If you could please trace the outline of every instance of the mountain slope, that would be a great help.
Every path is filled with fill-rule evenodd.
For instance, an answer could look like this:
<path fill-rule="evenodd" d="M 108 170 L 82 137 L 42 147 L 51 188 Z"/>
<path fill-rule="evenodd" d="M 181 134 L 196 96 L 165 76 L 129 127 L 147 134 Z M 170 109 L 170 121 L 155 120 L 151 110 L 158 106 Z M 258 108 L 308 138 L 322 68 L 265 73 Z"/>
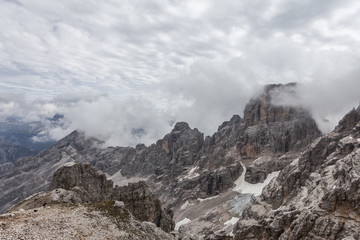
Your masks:
<path fill-rule="evenodd" d="M 161 204 L 151 193 L 145 183 L 141 182 L 122 187 L 114 186 L 111 180 L 107 180 L 106 175 L 98 173 L 96 169 L 87 164 L 68 163 L 55 172 L 48 192 L 37 193 L 26 199 L 11 209 L 10 213 L 0 216 L 0 237 L 6 239 L 170 239 L 176 239 L 173 235 L 166 233 L 175 229 L 171 211 L 162 209 Z"/>
<path fill-rule="evenodd" d="M 265 187 L 261 196 L 255 203 L 246 209 L 236 228 L 236 239 L 359 239 L 360 217 L 360 106 L 347 114 L 340 122 L 333 132 L 314 141 L 300 157 L 296 159 L 280 173 L 278 177 Z"/>
<path fill-rule="evenodd" d="M 155 239 L 172 240 L 177 239 L 170 234 L 164 232 L 154 224 L 149 222 L 142 222 L 137 220 L 126 210 L 121 207 L 111 206 L 106 202 L 96 204 L 78 205 L 66 205 L 62 204 L 39 208 L 35 209 L 23 210 L 4 215 L 0 215 L 0 235 L 2 239 L 87 239 L 91 240 L 106 239 L 119 239 L 126 240 L 130 239 L 139 240 L 150 240 Z M 112 209 L 117 210 L 117 215 L 110 214 Z"/>
<path fill-rule="evenodd" d="M 215 225 L 216 214 L 223 212 L 225 217 L 220 221 L 220 225 L 232 218 L 237 218 L 245 205 L 252 199 L 245 194 L 239 196 L 238 191 L 242 192 L 241 188 L 235 191 L 236 182 L 243 181 L 238 186 L 246 185 L 244 179 L 254 184 L 264 182 L 270 173 L 281 170 L 299 156 L 299 151 L 320 135 L 315 123 L 308 112 L 301 108 L 277 106 L 272 103 L 272 96 L 275 91 L 284 91 L 295 90 L 296 84 L 287 85 L 270 85 L 265 87 L 263 93 L 250 101 L 244 110 L 244 118 L 235 115 L 228 121 L 223 123 L 213 135 L 204 138 L 203 134 L 196 129 L 191 129 L 187 123 L 181 122 L 176 124 L 171 132 L 151 146 L 138 145 L 134 148 L 130 147 L 110 147 L 105 149 L 100 147 L 101 142 L 93 138 L 85 138 L 84 134 L 76 131 L 63 139 L 50 148 L 34 157 L 23 158 L 16 161 L 14 166 L 0 168 L 0 210 L 3 211 L 31 194 L 47 189 L 52 175 L 59 167 L 68 162 L 87 162 L 111 177 L 115 184 L 120 185 L 141 180 L 145 180 L 155 195 L 165 206 L 175 210 L 175 220 L 179 222 L 187 218 L 195 225 L 195 221 L 204 221 L 211 226 Z M 198 206 L 202 201 L 204 212 L 217 200 L 198 200 L 218 196 L 223 199 L 224 204 L 217 209 L 212 216 L 192 215 L 186 210 L 188 205 Z M 231 211 L 238 205 L 237 211 Z"/>

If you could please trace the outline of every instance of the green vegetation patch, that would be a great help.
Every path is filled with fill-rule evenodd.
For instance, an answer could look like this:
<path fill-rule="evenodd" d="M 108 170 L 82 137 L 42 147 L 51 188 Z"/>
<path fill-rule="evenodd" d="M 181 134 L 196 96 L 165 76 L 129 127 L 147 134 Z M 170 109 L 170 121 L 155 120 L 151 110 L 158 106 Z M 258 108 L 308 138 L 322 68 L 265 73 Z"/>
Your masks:
<path fill-rule="evenodd" d="M 98 202 L 89 204 L 88 207 L 90 211 L 91 211 L 95 210 L 100 212 L 105 216 L 110 218 L 116 225 L 119 229 L 124 230 L 129 223 L 130 223 L 131 217 L 129 211 L 120 206 L 116 206 L 114 200 L 105 200 Z"/>

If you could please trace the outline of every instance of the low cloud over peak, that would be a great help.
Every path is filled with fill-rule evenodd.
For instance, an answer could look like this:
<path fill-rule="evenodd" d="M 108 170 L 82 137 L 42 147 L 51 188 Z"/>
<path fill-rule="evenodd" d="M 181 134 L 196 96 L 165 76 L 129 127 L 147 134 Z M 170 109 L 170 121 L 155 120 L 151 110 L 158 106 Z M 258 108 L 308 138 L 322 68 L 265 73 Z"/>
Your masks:
<path fill-rule="evenodd" d="M 0 88 L 0 118 L 11 115 L 18 115 L 30 121 L 40 120 L 58 113 L 65 114 L 63 127 L 48 130 L 51 137 L 58 138 L 74 128 L 83 128 L 88 133 L 108 140 L 111 145 L 130 145 L 140 142 L 150 143 L 161 137 L 171 128 L 169 124 L 178 121 L 185 121 L 207 134 L 213 133 L 221 122 L 227 120 L 234 114 L 241 114 L 247 101 L 266 84 L 294 82 L 302 83 L 296 100 L 289 96 L 279 104 L 295 104 L 309 108 L 323 131 L 331 130 L 343 114 L 359 103 L 359 79 L 360 42 L 359 27 L 360 5 L 356 0 L 334 1 L 305 1 L 273 0 L 264 2 L 248 0 L 201 1 L 195 0 L 173 1 L 166 0 L 150 1 L 135 0 L 131 1 L 64 1 L 58 2 L 17 0 L 13 1 L 2 1 L 0 12 Z"/>

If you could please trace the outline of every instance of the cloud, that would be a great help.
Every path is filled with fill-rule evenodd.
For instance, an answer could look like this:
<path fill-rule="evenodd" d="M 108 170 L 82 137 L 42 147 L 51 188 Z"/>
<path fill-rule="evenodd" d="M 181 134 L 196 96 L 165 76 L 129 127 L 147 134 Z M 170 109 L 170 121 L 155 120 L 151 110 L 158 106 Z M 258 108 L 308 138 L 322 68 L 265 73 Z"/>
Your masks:
<path fill-rule="evenodd" d="M 58 140 L 75 130 L 84 131 L 88 137 L 93 136 L 105 141 L 105 146 L 134 146 L 139 143 L 143 143 L 149 145 L 156 142 L 160 138 L 170 131 L 174 121 L 173 116 L 156 108 L 151 102 L 141 98 L 137 98 L 124 100 L 115 100 L 106 95 L 97 93 L 71 93 L 59 96 L 51 100 L 38 100 L 24 99 L 23 95 L 15 96 L 2 94 L 0 101 L 0 106 L 2 110 L 0 113 L 3 122 L 8 117 L 18 117 L 24 122 L 40 122 L 42 126 L 42 132 L 33 140 L 38 141 Z M 56 123 L 51 120 L 55 114 L 61 114 L 65 116 Z"/>
<path fill-rule="evenodd" d="M 69 122 L 65 132 L 69 129 L 76 129 L 83 130 L 89 136 L 93 136 L 106 141 L 106 145 L 117 146 L 133 146 L 139 143 L 151 144 L 171 130 L 171 118 L 160 111 L 156 111 L 156 107 L 149 102 L 143 99 L 131 99 L 121 102 L 110 99 L 106 97 L 102 97 L 94 101 L 81 101 L 68 109 L 65 113 L 65 120 Z M 57 134 L 62 132 L 58 129 L 52 129 L 49 134 Z"/>
<path fill-rule="evenodd" d="M 63 113 L 65 117 L 62 127 L 48 126 L 46 134 L 57 139 L 72 130 L 82 128 L 92 135 L 100 136 L 111 144 L 127 145 L 142 141 L 148 143 L 163 136 L 169 130 L 169 122 L 182 120 L 208 134 L 212 134 L 220 123 L 235 114 L 241 114 L 248 99 L 259 91 L 264 84 L 295 82 L 302 83 L 298 99 L 293 103 L 291 98 L 287 98 L 282 102 L 306 106 L 311 110 L 323 131 L 329 131 L 346 111 L 358 104 L 360 41 L 358 30 L 360 26 L 360 5 L 356 0 L 334 1 L 298 1 L 280 0 L 260 1 L 246 0 L 202 1 L 194 0 L 172 1 L 168 0 L 148 1 L 139 0 L 125 1 L 87 1 L 83 0 L 54 2 L 42 0 L 32 1 L 18 0 L 14 1 L 1 1 L 0 22 L 0 86 L 2 92 L 0 117 L 16 114 L 28 120 L 46 119 L 56 113 Z"/>

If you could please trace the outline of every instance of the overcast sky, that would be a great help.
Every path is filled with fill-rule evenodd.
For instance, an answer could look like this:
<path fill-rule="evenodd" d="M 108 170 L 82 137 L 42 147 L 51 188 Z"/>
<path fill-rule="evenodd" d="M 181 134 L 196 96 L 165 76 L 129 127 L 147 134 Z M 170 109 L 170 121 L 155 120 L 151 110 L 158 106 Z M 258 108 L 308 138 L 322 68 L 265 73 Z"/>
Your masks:
<path fill-rule="evenodd" d="M 169 122 L 186 121 L 207 134 L 213 133 L 219 124 L 235 114 L 241 115 L 245 104 L 265 83 L 276 83 L 299 82 L 303 84 L 300 100 L 296 103 L 308 107 L 324 132 L 331 130 L 343 114 L 359 104 L 360 77 L 360 2 L 355 0 L 304 0 L 300 1 L 280 0 L 224 0 L 220 1 L 178 0 L 101 0 L 0 0 L 0 116 L 17 115 L 33 121 L 58 112 L 65 114 L 66 127 L 53 129 L 48 132 L 53 138 L 59 138 L 75 128 L 85 130 L 88 134 L 106 138 L 111 145 L 132 145 L 138 142 L 152 143 L 171 129 Z M 133 137 L 132 130 L 142 128 L 146 131 L 139 137 Z"/>

